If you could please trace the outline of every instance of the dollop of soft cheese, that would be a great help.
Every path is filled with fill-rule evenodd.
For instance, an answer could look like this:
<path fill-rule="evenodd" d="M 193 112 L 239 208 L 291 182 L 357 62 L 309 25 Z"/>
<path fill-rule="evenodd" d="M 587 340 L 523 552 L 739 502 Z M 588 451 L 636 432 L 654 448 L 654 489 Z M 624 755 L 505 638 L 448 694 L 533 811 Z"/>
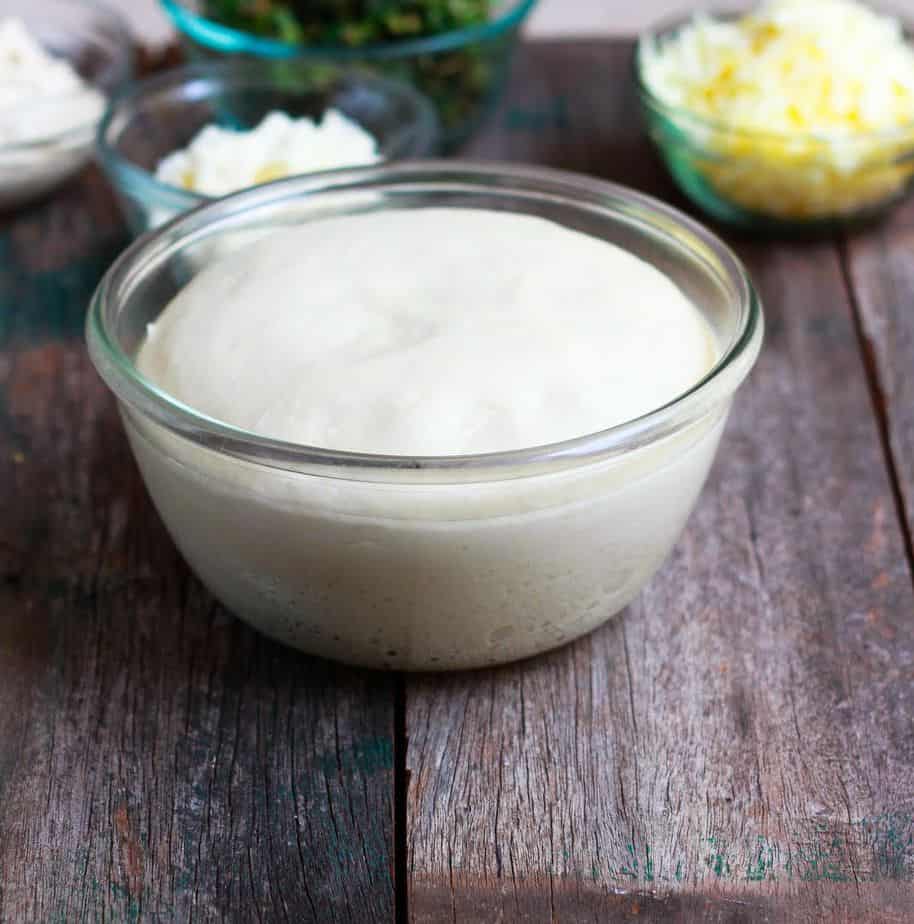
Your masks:
<path fill-rule="evenodd" d="M 151 328 L 137 358 L 139 370 L 168 393 L 207 415 L 261 435 L 330 449 L 392 454 L 441 455 L 494 452 L 535 446 L 588 434 L 638 417 L 680 396 L 703 377 L 718 358 L 714 335 L 701 314 L 669 278 L 628 251 L 542 219 L 503 212 L 433 208 L 330 218 L 282 231 L 208 267 L 178 294 Z"/>
<path fill-rule="evenodd" d="M 329 109 L 318 123 L 306 117 L 293 118 L 281 111 L 270 112 L 253 130 L 241 131 L 210 124 L 204 127 L 185 149 L 173 152 L 161 161 L 156 171 L 157 178 L 163 182 L 207 195 L 220 196 L 254 185 L 292 175 L 344 167 L 372 164 L 381 160 L 376 140 L 371 134 L 337 110 Z"/>
<path fill-rule="evenodd" d="M 8 18 L 0 21 L 0 143 L 30 142 L 54 138 L 69 130 L 91 125 L 99 119 L 104 107 L 104 97 L 82 79 L 69 62 L 48 53 L 19 19 Z"/>

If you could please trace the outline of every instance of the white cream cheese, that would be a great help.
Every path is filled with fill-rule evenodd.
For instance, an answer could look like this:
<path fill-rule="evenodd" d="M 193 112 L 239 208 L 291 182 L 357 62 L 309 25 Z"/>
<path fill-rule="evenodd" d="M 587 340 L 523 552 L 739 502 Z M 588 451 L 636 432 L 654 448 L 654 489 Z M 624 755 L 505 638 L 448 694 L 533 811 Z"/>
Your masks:
<path fill-rule="evenodd" d="M 333 218 L 282 231 L 203 270 L 160 315 L 137 355 L 138 370 L 165 391 L 199 411 L 260 434 L 336 449 L 386 453 L 474 453 L 514 449 L 579 436 L 637 417 L 674 399 L 699 381 L 715 363 L 720 349 L 705 318 L 670 280 L 642 260 L 612 245 L 537 218 L 477 210 L 426 209 Z M 377 482 L 344 471 L 327 478 L 256 466 L 190 443 L 127 411 L 127 431 L 151 494 L 186 558 L 211 589 L 234 611 L 273 637 L 318 654 L 367 665 L 430 669 L 478 666 L 530 655 L 587 632 L 627 604 L 661 562 L 681 529 L 706 476 L 726 415 L 728 402 L 675 435 L 618 456 L 547 473 L 508 467 L 498 480 L 447 483 Z"/>
<path fill-rule="evenodd" d="M 0 144 L 31 142 L 57 137 L 67 130 L 82 127 L 98 121 L 104 108 L 104 97 L 82 79 L 69 62 L 48 53 L 20 20 L 11 18 L 0 21 Z"/>
<path fill-rule="evenodd" d="M 95 128 L 104 110 L 105 97 L 82 79 L 68 61 L 49 54 L 18 19 L 9 18 L 0 21 L 0 207 L 8 207 L 45 193 L 84 165 L 90 158 Z"/>
<path fill-rule="evenodd" d="M 254 185 L 292 175 L 350 166 L 368 165 L 381 160 L 376 141 L 371 134 L 337 110 L 329 109 L 317 123 L 306 117 L 292 118 L 284 112 L 275 111 L 267 114 L 256 128 L 245 131 L 229 129 L 213 124 L 205 126 L 184 149 L 173 152 L 162 160 L 156 169 L 156 177 L 167 184 L 211 196 L 221 196 Z"/>

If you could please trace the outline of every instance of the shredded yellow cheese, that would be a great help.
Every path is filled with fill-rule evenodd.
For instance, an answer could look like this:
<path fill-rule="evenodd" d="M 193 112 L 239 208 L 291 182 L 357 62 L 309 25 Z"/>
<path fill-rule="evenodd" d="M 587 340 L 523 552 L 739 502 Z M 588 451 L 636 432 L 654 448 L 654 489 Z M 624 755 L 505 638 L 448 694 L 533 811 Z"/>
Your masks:
<path fill-rule="evenodd" d="M 642 78 L 653 95 L 669 110 L 668 118 L 696 149 L 694 165 L 722 196 L 747 209 L 783 218 L 814 218 L 845 214 L 869 207 L 903 189 L 913 169 L 900 158 L 914 150 L 914 50 L 906 41 L 899 23 L 851 0 L 771 0 L 739 19 L 719 20 L 698 13 L 686 26 L 664 39 L 653 37 L 642 44 L 640 59 Z"/>

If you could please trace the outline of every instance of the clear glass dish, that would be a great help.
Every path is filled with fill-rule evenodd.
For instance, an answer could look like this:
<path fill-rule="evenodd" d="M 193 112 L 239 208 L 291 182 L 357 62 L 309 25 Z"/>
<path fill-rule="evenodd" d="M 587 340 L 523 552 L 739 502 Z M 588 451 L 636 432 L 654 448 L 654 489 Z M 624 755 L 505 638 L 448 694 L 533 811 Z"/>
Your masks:
<path fill-rule="evenodd" d="M 309 652 L 365 666 L 410 669 L 470 668 L 530 656 L 586 633 L 625 607 L 659 566 L 678 536 L 706 478 L 734 393 L 755 362 L 762 340 L 762 311 L 740 261 L 715 236 L 676 210 L 631 190 L 585 177 L 537 168 L 441 161 L 334 172 L 285 180 L 236 194 L 188 213 L 133 244 L 114 264 L 94 296 L 86 323 L 90 356 L 120 404 L 124 424 L 150 494 L 182 553 L 206 585 L 233 611 L 266 634 Z M 720 360 L 705 378 L 677 399 L 634 421 L 556 444 L 478 456 L 410 457 L 347 453 L 267 439 L 197 413 L 138 374 L 133 360 L 148 327 L 211 253 L 268 230 L 382 209 L 418 209 L 444 206 L 532 213 L 626 248 L 666 273 L 703 312 L 719 340 Z"/>
<path fill-rule="evenodd" d="M 411 83 L 435 104 L 442 126 L 442 145 L 447 152 L 454 151 L 469 138 L 501 96 L 520 28 L 537 0 L 495 0 L 489 22 L 480 25 L 423 38 L 369 45 L 357 48 L 341 46 L 306 46 L 256 36 L 203 17 L 199 0 L 161 0 L 182 36 L 191 55 L 241 55 L 272 60 L 298 58 L 307 62 L 367 68 L 385 76 Z"/>
<path fill-rule="evenodd" d="M 54 56 L 66 59 L 86 82 L 107 97 L 130 78 L 133 66 L 132 41 L 120 17 L 110 8 L 93 0 L 31 0 L 0 0 L 0 19 L 16 18 L 22 21 L 33 36 Z M 0 143 L 0 209 L 12 208 L 47 194 L 85 166 L 91 159 L 96 128 L 101 116 L 101 111 L 85 123 L 74 124 L 72 118 L 65 118 L 65 128 L 42 137 L 19 142 Z M 42 117 L 53 123 L 54 110 L 68 107 L 68 99 L 41 102 Z M 35 114 L 35 103 L 25 103 L 22 108 L 32 119 Z M 4 118 L 15 114 L 9 109 L 3 111 Z"/>
<path fill-rule="evenodd" d="M 113 99 L 98 129 L 97 147 L 99 160 L 115 188 L 131 228 L 139 234 L 211 199 L 207 196 L 164 183 L 155 177 L 156 166 L 169 152 L 185 147 L 202 127 L 213 122 L 235 128 L 254 128 L 270 110 L 281 110 L 293 116 L 320 117 L 327 108 L 336 108 L 376 137 L 382 157 L 387 161 L 427 157 L 434 153 L 440 135 L 435 111 L 428 101 L 408 85 L 336 68 L 289 61 L 271 67 L 257 61 L 222 61 L 185 66 L 131 86 Z"/>
<path fill-rule="evenodd" d="M 661 46 L 691 21 L 690 17 L 641 35 L 634 58 L 634 80 L 647 130 L 678 187 L 709 216 L 733 226 L 762 233 L 813 234 L 830 232 L 836 228 L 873 220 L 906 196 L 914 179 L 914 124 L 889 131 L 855 136 L 749 131 L 665 103 L 650 88 L 644 74 L 641 57 L 649 46 Z M 738 13 L 715 16 L 720 19 L 737 18 Z"/>

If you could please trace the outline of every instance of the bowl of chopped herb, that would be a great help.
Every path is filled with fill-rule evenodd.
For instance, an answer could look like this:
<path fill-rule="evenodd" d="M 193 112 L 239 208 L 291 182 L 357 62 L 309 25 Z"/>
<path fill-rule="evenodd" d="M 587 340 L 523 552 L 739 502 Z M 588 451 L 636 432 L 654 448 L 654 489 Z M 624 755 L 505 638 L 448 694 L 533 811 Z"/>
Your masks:
<path fill-rule="evenodd" d="M 238 55 L 277 60 L 299 58 L 314 64 L 326 63 L 364 69 L 411 83 L 435 104 L 443 131 L 443 149 L 453 151 L 469 138 L 501 96 L 519 29 L 537 0 L 347 0 L 161 0 L 180 32 L 191 56 Z"/>

